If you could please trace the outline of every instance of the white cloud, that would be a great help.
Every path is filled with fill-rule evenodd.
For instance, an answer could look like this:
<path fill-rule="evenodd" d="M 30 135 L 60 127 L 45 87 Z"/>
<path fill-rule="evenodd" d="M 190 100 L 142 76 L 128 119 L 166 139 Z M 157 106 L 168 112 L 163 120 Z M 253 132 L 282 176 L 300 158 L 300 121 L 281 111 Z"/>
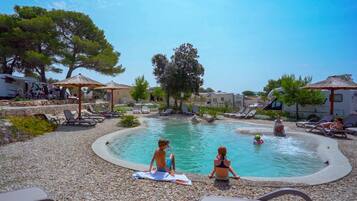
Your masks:
<path fill-rule="evenodd" d="M 55 1 L 51 3 L 50 6 L 51 7 L 57 9 L 67 9 L 67 3 L 63 1 Z"/>

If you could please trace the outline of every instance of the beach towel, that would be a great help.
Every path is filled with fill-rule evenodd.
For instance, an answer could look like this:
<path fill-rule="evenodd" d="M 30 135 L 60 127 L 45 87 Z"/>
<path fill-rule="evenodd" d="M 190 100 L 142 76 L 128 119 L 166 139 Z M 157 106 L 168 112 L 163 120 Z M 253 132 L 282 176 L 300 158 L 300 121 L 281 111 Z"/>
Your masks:
<path fill-rule="evenodd" d="M 168 172 L 164 172 L 157 171 L 153 172 L 136 172 L 131 176 L 135 179 L 146 179 L 158 181 L 162 181 L 171 182 L 179 184 L 188 185 L 192 185 L 192 182 L 183 174 L 174 174 L 174 176 L 170 175 Z"/>

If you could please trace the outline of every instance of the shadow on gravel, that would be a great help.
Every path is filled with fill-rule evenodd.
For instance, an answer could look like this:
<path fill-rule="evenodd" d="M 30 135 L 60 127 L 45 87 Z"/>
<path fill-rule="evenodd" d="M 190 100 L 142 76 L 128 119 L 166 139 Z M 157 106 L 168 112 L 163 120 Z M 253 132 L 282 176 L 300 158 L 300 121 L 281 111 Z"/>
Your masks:
<path fill-rule="evenodd" d="M 65 132 L 71 132 L 78 131 L 89 130 L 95 128 L 95 126 L 72 126 L 60 125 L 56 130 L 56 131 Z"/>
<path fill-rule="evenodd" d="M 222 190 L 229 190 L 231 187 L 229 180 L 225 181 L 223 181 L 215 180 L 214 182 L 214 186 L 219 189 Z"/>

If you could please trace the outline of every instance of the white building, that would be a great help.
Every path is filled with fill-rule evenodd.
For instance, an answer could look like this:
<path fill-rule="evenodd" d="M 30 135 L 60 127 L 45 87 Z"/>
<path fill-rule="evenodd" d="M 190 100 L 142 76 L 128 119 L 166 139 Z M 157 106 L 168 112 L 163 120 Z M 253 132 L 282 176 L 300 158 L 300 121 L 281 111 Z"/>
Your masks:
<path fill-rule="evenodd" d="M 238 94 L 221 92 L 211 92 L 209 93 L 199 93 L 199 96 L 195 95 L 193 97 L 193 101 L 194 103 L 202 106 L 215 107 L 223 107 L 227 106 L 230 107 L 239 108 L 243 106 L 243 96 Z"/>

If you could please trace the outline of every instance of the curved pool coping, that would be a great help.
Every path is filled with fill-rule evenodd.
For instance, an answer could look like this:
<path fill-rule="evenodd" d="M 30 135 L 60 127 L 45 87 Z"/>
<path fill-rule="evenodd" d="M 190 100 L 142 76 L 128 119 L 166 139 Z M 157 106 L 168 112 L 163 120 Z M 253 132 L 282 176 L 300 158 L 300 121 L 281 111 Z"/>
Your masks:
<path fill-rule="evenodd" d="M 332 182 L 342 178 L 351 172 L 352 168 L 348 160 L 341 152 L 338 147 L 338 144 L 336 140 L 322 136 L 317 135 L 304 132 L 290 131 L 289 130 L 288 135 L 299 135 L 313 138 L 318 142 L 317 152 L 323 161 L 328 161 L 329 165 L 315 173 L 309 175 L 293 177 L 241 177 L 244 179 L 255 181 L 274 181 L 315 185 Z M 105 135 L 97 139 L 92 145 L 92 149 L 98 156 L 107 161 L 125 168 L 140 171 L 147 171 L 150 166 L 131 162 L 117 158 L 113 155 L 107 146 L 105 142 L 111 142 L 120 137 L 131 134 L 135 131 L 142 129 L 145 129 L 146 125 L 143 118 L 140 118 L 141 124 L 139 127 L 124 129 Z M 262 124 L 256 124 L 267 128 L 259 128 L 249 127 L 236 129 L 242 131 L 247 131 L 244 133 L 251 134 L 258 132 L 264 132 L 264 134 L 272 134 L 270 127 Z"/>

